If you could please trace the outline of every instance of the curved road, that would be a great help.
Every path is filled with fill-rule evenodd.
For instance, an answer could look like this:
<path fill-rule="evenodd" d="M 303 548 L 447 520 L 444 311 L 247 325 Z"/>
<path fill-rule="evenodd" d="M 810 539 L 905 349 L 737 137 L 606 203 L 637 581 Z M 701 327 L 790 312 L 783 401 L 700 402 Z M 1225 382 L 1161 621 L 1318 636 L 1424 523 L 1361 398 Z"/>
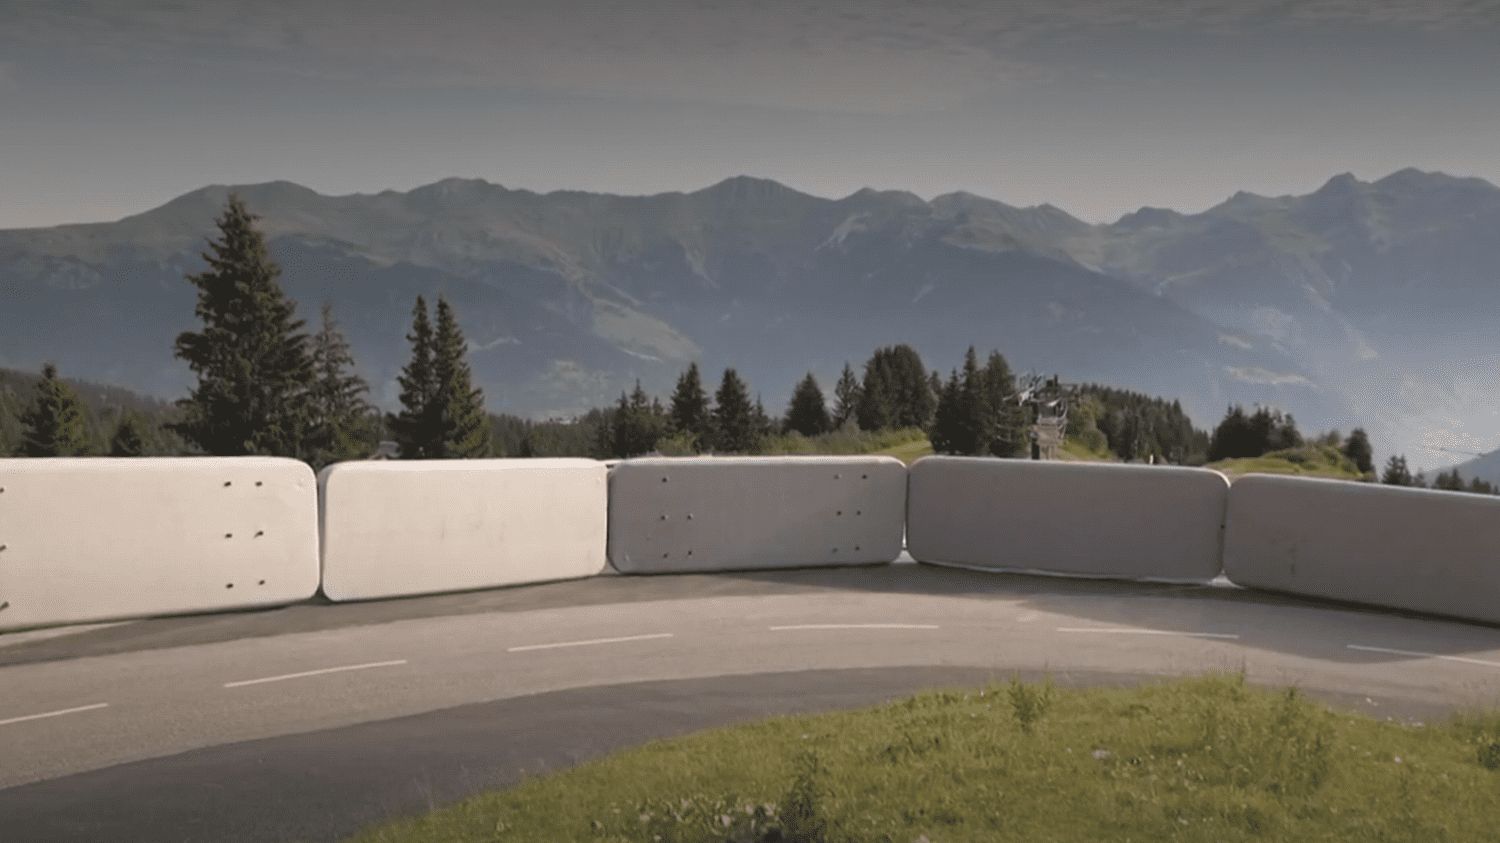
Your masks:
<path fill-rule="evenodd" d="M 6 840 L 332 840 L 365 825 L 651 739 L 771 714 L 861 705 L 933 686 L 972 685 L 1022 672 L 1079 684 L 1217 670 L 1242 670 L 1258 684 L 1295 684 L 1334 703 L 1381 716 L 1421 718 L 1500 701 L 1500 629 L 1277 597 L 1227 587 L 1175 586 L 1013 576 L 903 564 L 879 568 L 636 578 L 612 577 L 486 592 L 351 605 L 307 605 L 272 611 L 147 621 L 13 644 L 0 635 L 0 816 Z"/>

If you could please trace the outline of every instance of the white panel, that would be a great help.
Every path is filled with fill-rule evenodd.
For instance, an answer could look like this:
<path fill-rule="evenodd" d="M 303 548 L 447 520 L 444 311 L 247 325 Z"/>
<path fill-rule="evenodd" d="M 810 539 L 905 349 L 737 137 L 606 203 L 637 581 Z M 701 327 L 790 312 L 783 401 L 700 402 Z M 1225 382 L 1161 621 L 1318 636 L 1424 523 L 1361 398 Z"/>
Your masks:
<path fill-rule="evenodd" d="M 1500 623 L 1500 498 L 1341 481 L 1256 475 L 1238 479 L 1231 490 L 1225 549 L 1225 573 L 1236 585 Z"/>
<path fill-rule="evenodd" d="M 632 459 L 619 464 L 610 474 L 609 559 L 617 570 L 628 573 L 657 573 L 889 563 L 901 554 L 906 473 L 904 464 L 890 457 L 701 457 Z"/>
<path fill-rule="evenodd" d="M 1220 573 L 1220 541 L 1228 487 L 1227 477 L 1215 471 L 1180 467 L 943 457 L 926 457 L 911 465 L 908 511 L 908 547 L 912 557 L 922 562 L 1088 576 L 1208 582 Z"/>
<path fill-rule="evenodd" d="M 315 479 L 309 466 L 285 458 L 0 459 L 0 605 L 0 628 L 4 629 L 285 604 L 311 598 L 318 586 L 317 509 Z"/>
<path fill-rule="evenodd" d="M 318 478 L 323 491 L 323 591 L 329 598 L 340 601 L 463 590 L 591 576 L 606 569 L 607 479 L 604 464 L 586 459 L 495 459 L 341 463 L 324 469 Z"/>

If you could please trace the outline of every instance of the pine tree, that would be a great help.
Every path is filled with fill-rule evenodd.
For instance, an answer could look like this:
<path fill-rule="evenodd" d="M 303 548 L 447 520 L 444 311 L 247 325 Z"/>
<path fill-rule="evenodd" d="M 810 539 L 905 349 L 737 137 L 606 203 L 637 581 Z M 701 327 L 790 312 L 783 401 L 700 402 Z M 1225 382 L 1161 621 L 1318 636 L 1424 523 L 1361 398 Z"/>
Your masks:
<path fill-rule="evenodd" d="M 403 459 L 428 459 L 437 457 L 437 442 L 432 423 L 433 409 L 437 388 L 436 374 L 434 366 L 434 340 L 425 300 L 419 295 L 414 306 L 412 328 L 407 337 L 412 347 L 412 356 L 399 376 L 401 412 L 387 416 L 387 425 Z"/>
<path fill-rule="evenodd" d="M 369 389 L 365 381 L 354 373 L 355 362 L 348 343 L 333 318 L 331 303 L 322 305 L 320 328 L 312 342 L 314 380 L 308 397 L 312 419 L 312 446 L 310 456 L 314 465 L 319 467 L 338 461 L 363 458 L 375 447 L 376 433 L 371 422 L 372 409 L 365 399 Z"/>
<path fill-rule="evenodd" d="M 307 443 L 306 391 L 313 373 L 302 321 L 295 317 L 295 304 L 285 296 L 278 282 L 280 268 L 272 261 L 252 215 L 237 196 L 231 195 L 217 223 L 220 235 L 203 256 L 209 269 L 186 279 L 198 289 L 196 314 L 203 324 L 203 331 L 180 333 L 175 342 L 175 354 L 186 361 L 199 380 L 188 398 L 178 401 L 184 417 L 171 428 L 212 456 L 253 454 L 304 456 Z"/>
<path fill-rule="evenodd" d="M 975 455 L 986 453 L 993 434 L 993 413 L 991 405 L 987 398 L 984 374 L 978 365 L 974 347 L 970 346 L 967 350 L 959 382 L 955 437 L 956 453 Z"/>
<path fill-rule="evenodd" d="M 815 436 L 827 432 L 832 427 L 824 396 L 814 376 L 810 371 L 795 387 L 787 412 L 785 426 L 787 430 L 797 432 L 807 436 Z"/>
<path fill-rule="evenodd" d="M 709 410 L 707 397 L 701 381 L 698 365 L 694 361 L 679 378 L 671 399 L 670 420 L 672 432 L 691 436 L 695 450 L 701 450 L 707 437 L 709 424 Z"/>
<path fill-rule="evenodd" d="M 1369 475 L 1374 472 L 1373 453 L 1370 440 L 1365 430 L 1356 427 L 1350 434 L 1343 448 L 1343 453 L 1351 460 L 1362 475 Z"/>
<path fill-rule="evenodd" d="M 989 357 L 983 372 L 984 396 L 991 419 L 987 447 L 990 454 L 1001 457 L 1013 457 L 1024 453 L 1027 445 L 1027 427 L 1024 409 L 1015 401 L 1016 385 L 1014 376 L 1004 356 L 995 350 Z"/>
<path fill-rule="evenodd" d="M 960 444 L 962 435 L 959 417 L 960 393 L 961 389 L 958 373 L 954 370 L 939 392 L 939 396 L 929 437 L 935 452 L 946 454 L 964 453 Z"/>
<path fill-rule="evenodd" d="M 757 438 L 755 412 L 749 396 L 748 387 L 733 368 L 727 368 L 724 373 L 720 386 L 715 396 L 715 406 L 712 412 L 713 448 L 720 453 L 747 453 L 753 451 L 758 443 Z"/>
<path fill-rule="evenodd" d="M 649 453 L 657 449 L 657 444 L 664 431 L 666 419 L 659 404 L 650 400 L 638 379 L 630 396 L 621 394 L 612 422 L 612 442 L 611 451 L 615 457 L 625 458 Z"/>
<path fill-rule="evenodd" d="M 860 399 L 861 390 L 860 381 L 850 365 L 846 361 L 834 391 L 835 399 L 834 412 L 831 420 L 835 428 L 842 428 L 854 421 Z"/>
<path fill-rule="evenodd" d="M 82 407 L 71 387 L 58 377 L 56 367 L 49 363 L 44 365 L 41 378 L 36 384 L 31 402 L 21 415 L 22 439 L 18 455 L 26 457 L 62 457 L 83 455 L 87 450 Z"/>
<path fill-rule="evenodd" d="M 125 411 L 121 415 L 110 440 L 109 455 L 113 457 L 139 457 L 145 455 L 147 448 L 139 420 L 133 412 Z"/>
<path fill-rule="evenodd" d="M 443 297 L 439 296 L 437 307 L 437 323 L 433 341 L 433 381 L 436 389 L 430 409 L 435 458 L 468 459 L 487 457 L 490 453 L 490 430 L 482 391 L 472 385 L 472 375 L 467 359 L 467 345 L 452 309 Z"/>
<path fill-rule="evenodd" d="M 1414 486 L 1415 481 L 1409 469 L 1407 461 L 1404 455 L 1392 455 L 1387 463 L 1381 479 L 1382 484 L 1406 487 Z"/>

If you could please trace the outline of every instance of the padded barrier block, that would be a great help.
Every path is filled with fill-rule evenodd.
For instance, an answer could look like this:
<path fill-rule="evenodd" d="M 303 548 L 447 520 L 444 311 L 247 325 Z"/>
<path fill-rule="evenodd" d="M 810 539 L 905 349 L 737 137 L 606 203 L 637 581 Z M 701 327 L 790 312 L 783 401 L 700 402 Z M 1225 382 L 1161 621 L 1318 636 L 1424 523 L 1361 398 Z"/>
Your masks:
<path fill-rule="evenodd" d="M 381 461 L 342 463 L 325 468 L 318 478 L 322 489 L 323 591 L 332 600 L 343 601 L 466 590 L 599 575 L 606 567 L 607 480 L 605 464 L 588 459 L 495 459 L 485 460 Z"/>
<path fill-rule="evenodd" d="M 1500 498 L 1322 479 L 1253 475 L 1236 480 L 1230 492 L 1224 559 L 1227 577 L 1240 586 L 1500 623 Z"/>
<path fill-rule="evenodd" d="M 1083 576 L 1203 582 L 1220 574 L 1220 541 L 1229 483 L 1225 476 L 1212 470 L 1176 467 L 926 456 L 910 466 L 907 540 L 910 554 L 920 562 Z"/>
<path fill-rule="evenodd" d="M 661 573 L 872 564 L 892 562 L 901 554 L 907 468 L 890 457 L 701 457 L 632 459 L 615 466 L 610 475 L 609 555 L 614 568 L 625 573 Z"/>
<path fill-rule="evenodd" d="M 65 458 L 0 460 L 0 630 L 278 605 L 310 599 L 318 587 L 317 499 L 314 475 L 308 465 L 283 458 Z"/>

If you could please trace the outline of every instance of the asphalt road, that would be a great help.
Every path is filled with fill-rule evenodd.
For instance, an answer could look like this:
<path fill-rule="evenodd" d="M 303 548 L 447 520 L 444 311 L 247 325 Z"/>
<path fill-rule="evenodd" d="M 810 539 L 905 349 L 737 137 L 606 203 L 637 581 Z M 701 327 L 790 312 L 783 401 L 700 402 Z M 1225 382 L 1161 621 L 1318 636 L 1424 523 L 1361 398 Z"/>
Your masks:
<path fill-rule="evenodd" d="M 1453 709 L 1500 704 L 1500 629 L 1256 594 L 1231 588 L 1151 585 L 1011 576 L 902 565 L 880 568 L 591 580 L 439 597 L 140 622 L 0 647 L 0 838 L 8 840 L 328 840 L 368 824 L 654 738 L 769 714 L 857 706 L 927 687 L 979 684 L 990 678 L 1049 672 L 1071 682 L 1117 682 L 1214 670 L 1242 670 L 1256 683 L 1297 685 L 1334 703 L 1383 716 L 1430 719 Z"/>

